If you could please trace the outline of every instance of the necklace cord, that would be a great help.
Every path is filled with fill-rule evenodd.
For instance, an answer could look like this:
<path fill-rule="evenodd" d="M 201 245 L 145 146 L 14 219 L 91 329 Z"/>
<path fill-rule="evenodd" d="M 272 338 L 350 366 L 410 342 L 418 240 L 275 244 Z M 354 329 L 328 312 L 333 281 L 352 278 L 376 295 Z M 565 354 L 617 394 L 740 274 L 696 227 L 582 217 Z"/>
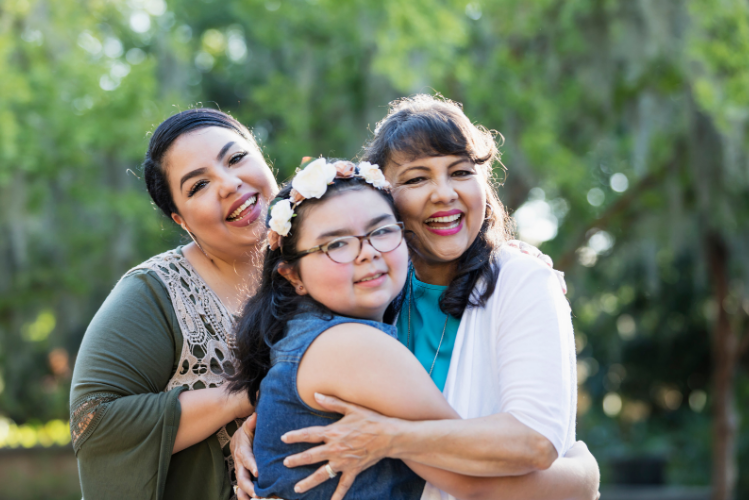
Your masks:
<path fill-rule="evenodd" d="M 408 303 L 408 317 L 407 340 L 407 346 L 411 351 L 411 343 L 410 339 L 411 335 L 411 309 L 413 289 L 413 280 L 415 272 L 411 267 L 409 274 Z M 449 318 L 449 314 L 447 314 L 440 340 L 428 375 L 431 376 L 443 342 Z M 415 344 L 412 351 L 415 355 Z"/>

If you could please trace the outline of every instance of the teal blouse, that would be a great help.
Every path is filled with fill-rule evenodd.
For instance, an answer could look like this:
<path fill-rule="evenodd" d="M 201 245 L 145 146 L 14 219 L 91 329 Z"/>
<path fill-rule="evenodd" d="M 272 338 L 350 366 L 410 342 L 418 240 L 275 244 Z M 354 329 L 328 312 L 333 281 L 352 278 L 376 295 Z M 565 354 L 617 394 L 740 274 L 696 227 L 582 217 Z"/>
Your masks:
<path fill-rule="evenodd" d="M 428 373 L 434 363 L 431 378 L 440 390 L 444 389 L 459 325 L 461 320 L 442 313 L 439 307 L 439 298 L 448 287 L 429 284 L 419 281 L 412 270 L 409 274 L 411 283 L 407 283 L 407 294 L 397 321 L 399 340 L 412 351 Z M 410 317 L 410 340 L 409 337 L 409 315 Z"/>

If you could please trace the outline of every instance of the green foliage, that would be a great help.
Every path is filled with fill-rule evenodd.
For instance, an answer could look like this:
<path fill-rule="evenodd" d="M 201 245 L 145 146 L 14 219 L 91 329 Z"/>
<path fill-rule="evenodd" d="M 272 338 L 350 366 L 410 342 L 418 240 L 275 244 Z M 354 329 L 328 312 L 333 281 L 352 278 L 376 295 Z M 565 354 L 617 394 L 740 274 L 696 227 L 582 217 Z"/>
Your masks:
<path fill-rule="evenodd" d="M 152 208 L 137 177 L 150 130 L 173 112 L 195 105 L 217 106 L 232 113 L 253 130 L 282 181 L 291 174 L 302 156 L 355 156 L 392 98 L 434 90 L 463 103 L 469 118 L 503 134 L 507 179 L 499 194 L 512 212 L 530 199 L 546 202 L 558 222 L 558 235 L 542 246 L 567 273 L 582 369 L 579 432 L 604 465 L 615 455 L 654 453 L 668 457 L 670 482 L 705 484 L 710 450 L 710 337 L 716 307 L 729 307 L 739 327 L 749 311 L 748 266 L 741 257 L 749 246 L 749 178 L 746 133 L 749 104 L 749 9 L 741 0 L 638 2 L 619 0 L 467 1 L 219 0 L 6 0 L 0 7 L 0 311 L 0 402 L 2 414 L 18 422 L 66 418 L 70 367 L 88 321 L 119 276 L 131 266 L 179 242 L 178 231 Z M 728 242 L 732 280 L 728 304 L 714 304 L 701 238 L 710 230 Z M 749 459 L 749 443 L 744 432 L 738 443 L 742 464 Z M 629 187 L 614 189 L 614 175 L 623 176 Z M 747 398 L 739 398 L 739 410 L 747 414 Z M 745 375 L 738 390 L 746 393 Z"/>

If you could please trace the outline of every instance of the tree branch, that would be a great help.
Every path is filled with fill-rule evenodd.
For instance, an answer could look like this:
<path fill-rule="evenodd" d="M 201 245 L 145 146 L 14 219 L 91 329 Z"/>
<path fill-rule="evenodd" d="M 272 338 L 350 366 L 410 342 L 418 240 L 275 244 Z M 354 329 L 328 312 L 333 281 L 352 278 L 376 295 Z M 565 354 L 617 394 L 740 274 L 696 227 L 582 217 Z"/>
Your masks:
<path fill-rule="evenodd" d="M 632 187 L 627 194 L 621 197 L 604 212 L 601 216 L 590 223 L 585 227 L 574 241 L 573 245 L 555 263 L 558 270 L 565 272 L 571 267 L 574 262 L 577 249 L 584 245 L 587 239 L 587 235 L 590 230 L 596 228 L 601 229 L 605 229 L 608 225 L 610 221 L 620 214 L 624 212 L 648 190 L 658 184 L 666 170 L 665 168 L 644 177 L 638 182 L 636 186 Z"/>

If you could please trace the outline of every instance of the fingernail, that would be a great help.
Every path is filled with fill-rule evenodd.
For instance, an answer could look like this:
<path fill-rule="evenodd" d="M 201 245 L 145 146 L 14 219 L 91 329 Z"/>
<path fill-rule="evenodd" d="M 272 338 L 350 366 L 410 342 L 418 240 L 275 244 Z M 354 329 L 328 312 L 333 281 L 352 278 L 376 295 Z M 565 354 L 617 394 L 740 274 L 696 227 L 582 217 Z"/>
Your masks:
<path fill-rule="evenodd" d="M 315 393 L 314 395 L 317 401 L 321 401 L 319 402 L 325 401 L 325 396 L 319 393 Z"/>
<path fill-rule="evenodd" d="M 301 493 L 301 488 L 299 486 L 295 486 L 294 489 L 295 492 L 297 493 Z"/>
<path fill-rule="evenodd" d="M 289 460 L 288 459 L 284 459 L 283 464 L 288 467 L 289 463 Z"/>
<path fill-rule="evenodd" d="M 285 434 L 281 436 L 281 440 L 284 442 L 288 441 L 287 440 L 287 434 Z"/>

